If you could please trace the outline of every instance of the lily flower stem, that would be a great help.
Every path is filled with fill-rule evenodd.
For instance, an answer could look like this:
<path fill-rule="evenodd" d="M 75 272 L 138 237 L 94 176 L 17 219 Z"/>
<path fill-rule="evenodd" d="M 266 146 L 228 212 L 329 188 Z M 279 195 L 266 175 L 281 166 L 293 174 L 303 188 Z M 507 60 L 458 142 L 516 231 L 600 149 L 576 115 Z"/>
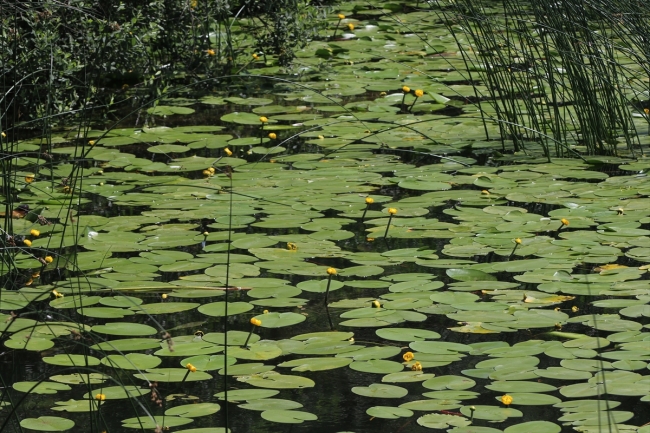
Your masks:
<path fill-rule="evenodd" d="M 384 235 L 384 239 L 386 239 L 389 230 L 393 215 L 391 214 L 389 217 L 389 221 L 388 221 Z"/>
<path fill-rule="evenodd" d="M 367 204 L 362 215 L 361 220 L 360 222 L 363 223 L 367 212 L 369 207 L 369 205 Z"/>
<path fill-rule="evenodd" d="M 408 110 L 410 113 L 412 109 L 416 102 L 418 98 L 417 96 L 416 96 L 413 102 L 408 109 Z"/>
<path fill-rule="evenodd" d="M 515 252 L 518 247 L 519 244 L 517 243 L 515 243 L 515 245 L 509 257 L 509 259 L 510 259 L 514 256 Z"/>
<path fill-rule="evenodd" d="M 404 93 L 402 101 L 400 106 L 403 111 L 405 107 L 405 103 L 406 93 Z"/>
<path fill-rule="evenodd" d="M 339 22 L 338 20 L 337 25 L 333 34 L 331 38 L 332 39 L 334 39 L 338 30 L 339 26 L 341 22 L 341 19 L 339 19 Z"/>
<path fill-rule="evenodd" d="M 186 372 L 185 376 L 184 377 L 181 382 L 181 385 L 185 382 L 190 373 L 190 372 L 189 368 Z"/>
<path fill-rule="evenodd" d="M 253 333 L 255 329 L 255 326 L 253 325 L 245 342 L 243 346 L 241 347 L 246 348 L 248 345 L 248 341 L 249 343 L 250 338 Z"/>
<path fill-rule="evenodd" d="M 327 306 L 328 301 L 328 297 L 331 283 L 332 275 L 331 273 L 328 277 L 327 285 L 325 295 L 324 301 L 324 305 Z"/>

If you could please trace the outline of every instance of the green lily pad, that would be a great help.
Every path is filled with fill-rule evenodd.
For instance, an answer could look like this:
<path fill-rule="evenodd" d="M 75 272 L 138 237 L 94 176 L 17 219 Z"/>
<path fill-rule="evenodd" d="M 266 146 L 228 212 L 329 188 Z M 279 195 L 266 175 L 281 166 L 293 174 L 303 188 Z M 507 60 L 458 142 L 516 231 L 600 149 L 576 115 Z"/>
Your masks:
<path fill-rule="evenodd" d="M 319 418 L 315 415 L 308 412 L 292 410 L 268 410 L 261 413 L 262 418 L 268 421 L 279 423 L 288 424 L 299 424 L 305 421 L 314 421 Z"/>
<path fill-rule="evenodd" d="M 346 358 L 324 357 L 319 358 L 302 358 L 285 362 L 278 364 L 278 367 L 292 367 L 292 371 L 321 371 L 334 369 L 344 367 L 352 363 L 352 359 Z"/>
<path fill-rule="evenodd" d="M 165 413 L 166 416 L 177 416 L 189 418 L 211 415 L 217 412 L 221 409 L 219 405 L 214 403 L 194 403 L 174 407 L 166 410 Z"/>
<path fill-rule="evenodd" d="M 200 371 L 191 372 L 185 368 L 152 368 L 143 373 L 138 373 L 134 374 L 135 377 L 150 382 L 189 382 L 206 380 L 213 378 L 210 374 Z"/>
<path fill-rule="evenodd" d="M 381 384 L 373 383 L 366 387 L 353 387 L 352 392 L 358 395 L 367 397 L 384 398 L 401 398 L 407 395 L 408 391 L 404 388 L 398 386 L 392 385 Z"/>
<path fill-rule="evenodd" d="M 367 409 L 366 413 L 370 416 L 375 418 L 390 419 L 397 419 L 401 417 L 409 417 L 413 415 L 413 413 L 411 410 L 399 407 L 381 406 L 374 406 Z"/>
<path fill-rule="evenodd" d="M 122 428 L 145 429 L 155 429 L 159 426 L 163 429 L 167 430 L 169 428 L 188 424 L 194 421 L 190 418 L 164 415 L 164 417 L 137 417 L 125 419 L 122 420 Z"/>
<path fill-rule="evenodd" d="M 39 431 L 65 431 L 70 429 L 75 426 L 75 422 L 64 418 L 48 416 L 42 416 L 38 418 L 26 418 L 20 421 L 21 428 L 29 429 Z"/>
<path fill-rule="evenodd" d="M 35 394 L 55 394 L 59 391 L 66 391 L 72 388 L 66 384 L 54 382 L 46 382 L 16 382 L 11 386 L 16 390 L 22 392 L 27 392 Z"/>

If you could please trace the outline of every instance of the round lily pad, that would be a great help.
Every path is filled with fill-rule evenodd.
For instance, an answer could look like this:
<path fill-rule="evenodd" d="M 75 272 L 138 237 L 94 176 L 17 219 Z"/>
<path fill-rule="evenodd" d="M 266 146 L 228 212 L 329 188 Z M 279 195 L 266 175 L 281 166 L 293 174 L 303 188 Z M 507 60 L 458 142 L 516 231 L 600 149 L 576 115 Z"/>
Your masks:
<path fill-rule="evenodd" d="M 268 421 L 279 423 L 290 424 L 297 424 L 301 423 L 305 421 L 313 421 L 319 418 L 315 415 L 308 412 L 292 410 L 268 410 L 261 413 L 262 418 Z"/>
<path fill-rule="evenodd" d="M 352 392 L 358 395 L 367 397 L 384 398 L 400 398 L 405 396 L 409 393 L 406 389 L 398 386 L 392 385 L 381 384 L 373 383 L 366 387 L 353 387 Z"/>
<path fill-rule="evenodd" d="M 20 421 L 21 428 L 29 429 L 39 431 L 65 431 L 70 429 L 76 425 L 74 421 L 59 417 L 46 416 L 42 416 L 38 418 L 26 418 Z"/>

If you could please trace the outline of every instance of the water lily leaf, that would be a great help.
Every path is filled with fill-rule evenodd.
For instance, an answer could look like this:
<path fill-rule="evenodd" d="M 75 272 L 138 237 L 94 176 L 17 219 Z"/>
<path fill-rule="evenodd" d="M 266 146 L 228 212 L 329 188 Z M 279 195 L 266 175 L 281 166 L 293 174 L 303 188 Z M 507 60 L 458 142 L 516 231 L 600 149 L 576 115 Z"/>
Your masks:
<path fill-rule="evenodd" d="M 119 296 L 108 297 L 104 297 L 99 300 L 99 303 L 103 305 L 108 307 L 123 308 L 127 308 L 139 305 L 143 303 L 142 299 L 132 296 L 127 296 L 117 295 Z"/>
<path fill-rule="evenodd" d="M 250 343 L 247 347 L 235 347 L 230 349 L 228 353 L 232 356 L 239 359 L 254 360 L 265 360 L 277 358 L 282 355 L 283 351 L 277 344 L 276 342 L 267 340 L 262 340 L 251 345 Z"/>
<path fill-rule="evenodd" d="M 366 413 L 370 416 L 375 418 L 390 419 L 397 419 L 401 417 L 409 417 L 413 415 L 413 413 L 411 410 L 399 407 L 381 406 L 374 406 L 367 409 Z"/>
<path fill-rule="evenodd" d="M 150 382 L 189 382 L 206 380 L 212 378 L 212 376 L 206 372 L 200 371 L 191 372 L 185 368 L 155 368 L 153 369 L 149 369 L 144 373 L 138 373 L 134 374 L 135 377 Z"/>
<path fill-rule="evenodd" d="M 118 351 L 122 352 L 131 351 L 137 351 L 151 349 L 160 347 L 160 340 L 147 338 L 128 338 L 126 339 L 120 339 L 107 341 L 98 343 L 90 347 L 92 350 L 111 351 Z"/>
<path fill-rule="evenodd" d="M 556 387 L 548 384 L 536 382 L 522 381 L 497 381 L 485 386 L 488 389 L 499 392 L 507 393 L 528 392 L 526 393 L 541 392 L 551 392 L 557 390 Z"/>
<path fill-rule="evenodd" d="M 291 371 L 321 371 L 339 368 L 349 365 L 352 361 L 352 359 L 346 358 L 324 357 L 319 358 L 302 358 L 284 362 L 278 365 L 278 367 L 293 367 Z"/>
<path fill-rule="evenodd" d="M 379 373 L 384 374 L 395 373 L 403 370 L 404 366 L 400 363 L 394 361 L 382 360 L 378 360 L 374 360 L 362 361 L 357 361 L 353 362 L 348 366 L 353 370 L 370 373 Z"/>
<path fill-rule="evenodd" d="M 517 409 L 500 407 L 496 406 L 477 405 L 475 406 L 465 406 L 461 407 L 460 412 L 466 416 L 472 416 L 476 419 L 479 419 L 491 421 L 502 421 L 512 417 L 522 417 L 523 413 Z M 469 408 L 474 408 L 473 410 Z"/>
<path fill-rule="evenodd" d="M 428 399 L 426 400 L 419 400 L 413 401 L 406 403 L 401 404 L 400 407 L 412 410 L 419 411 L 445 411 L 454 410 L 458 408 L 462 405 L 460 401 L 450 400 L 444 400 Z"/>
<path fill-rule="evenodd" d="M 527 433 L 532 431 L 542 433 L 559 433 L 562 429 L 562 427 L 554 423 L 547 421 L 531 421 L 523 423 L 516 424 L 506 428 L 503 433 Z"/>
<path fill-rule="evenodd" d="M 471 379 L 462 377 L 461 376 L 445 375 L 446 376 L 441 376 L 430 379 L 421 384 L 426 388 L 436 390 L 444 390 L 448 389 L 453 390 L 465 390 L 471 388 L 476 385 L 475 381 Z"/>
<path fill-rule="evenodd" d="M 137 314 L 157 315 L 158 314 L 168 314 L 191 310 L 200 306 L 201 304 L 197 303 L 181 302 L 164 302 L 166 303 L 145 304 L 133 307 L 132 306 L 132 310 Z"/>
<path fill-rule="evenodd" d="M 70 429 L 76 425 L 74 421 L 59 417 L 46 416 L 42 416 L 38 418 L 26 418 L 20 421 L 21 428 L 29 429 L 39 431 L 65 431 Z"/>
<path fill-rule="evenodd" d="M 98 394 L 103 394 L 107 400 L 131 398 L 136 398 L 150 393 L 151 389 L 141 388 L 129 385 L 127 386 L 115 386 L 96 389 L 88 393 L 84 394 L 83 399 L 93 399 Z"/>
<path fill-rule="evenodd" d="M 303 407 L 302 404 L 291 400 L 281 399 L 265 398 L 263 399 L 259 399 L 251 400 L 247 403 L 238 405 L 238 407 L 245 409 L 262 411 L 269 410 L 288 410 L 295 409 Z"/>
<path fill-rule="evenodd" d="M 220 410 L 220 406 L 215 403 L 191 403 L 193 404 L 188 404 L 174 407 L 166 410 L 165 413 L 166 416 L 178 416 L 182 417 L 191 418 L 210 415 L 215 413 Z"/>
<path fill-rule="evenodd" d="M 315 386 L 315 382 L 310 379 L 304 377 L 298 376 L 284 375 L 270 370 L 269 372 L 258 374 L 252 376 L 242 377 L 244 376 L 238 378 L 239 381 L 245 382 L 257 387 L 266 388 L 295 389 L 311 387 Z"/>
<path fill-rule="evenodd" d="M 100 360 L 94 357 L 74 354 L 61 354 L 48 357 L 44 357 L 43 361 L 49 364 L 63 366 L 95 366 L 100 364 Z"/>
<path fill-rule="evenodd" d="M 411 328 L 383 328 L 375 331 L 378 336 L 385 339 L 395 341 L 423 341 L 426 339 L 438 339 L 442 336 L 434 331 Z"/>
<path fill-rule="evenodd" d="M 367 397 L 384 398 L 400 398 L 405 396 L 409 393 L 406 389 L 398 386 L 392 385 L 381 384 L 373 383 L 366 387 L 353 387 L 352 392 L 358 395 Z"/>
<path fill-rule="evenodd" d="M 164 415 L 166 416 L 152 417 L 137 417 L 125 419 L 122 420 L 122 428 L 145 429 L 155 429 L 159 427 L 166 429 L 191 423 L 194 419 L 181 417 Z"/>
<path fill-rule="evenodd" d="M 272 422 L 291 424 L 297 424 L 301 423 L 305 421 L 313 421 L 319 418 L 315 415 L 309 412 L 290 410 L 269 410 L 261 413 L 262 418 Z"/>
<path fill-rule="evenodd" d="M 66 375 L 55 375 L 50 377 L 52 381 L 68 384 L 99 384 L 103 383 L 111 377 L 100 373 L 80 374 L 82 373 L 73 373 Z"/>
<path fill-rule="evenodd" d="M 222 317 L 226 315 L 226 303 L 221 301 L 215 302 L 201 305 L 198 309 L 199 312 L 208 316 L 215 317 Z M 228 316 L 240 314 L 249 311 L 253 309 L 253 305 L 249 303 L 245 302 L 229 302 L 227 306 L 228 312 Z"/>
<path fill-rule="evenodd" d="M 77 412 L 87 412 L 96 411 L 102 403 L 101 401 L 89 399 L 87 400 L 77 400 L 71 399 L 67 401 L 59 401 L 54 403 L 58 406 L 55 406 L 50 409 L 56 411 Z"/>
<path fill-rule="evenodd" d="M 289 326 L 297 324 L 302 322 L 306 320 L 306 316 L 297 313 L 289 312 L 285 313 L 281 313 L 273 312 L 275 313 L 262 314 L 254 317 L 261 321 L 261 327 L 268 328 L 277 328 Z"/>
<path fill-rule="evenodd" d="M 22 392 L 27 392 L 35 394 L 55 394 L 59 391 L 66 391 L 71 389 L 71 387 L 65 384 L 61 383 L 43 381 L 45 382 L 16 382 L 11 386 L 16 390 Z"/>
<path fill-rule="evenodd" d="M 556 397 L 545 394 L 538 393 L 520 392 L 514 392 L 509 395 L 513 398 L 512 405 L 549 405 L 556 404 L 562 401 Z M 501 397 L 495 397 L 497 401 L 501 402 Z"/>
<path fill-rule="evenodd" d="M 199 371 L 209 371 L 222 369 L 227 364 L 228 366 L 233 365 L 238 361 L 235 357 L 229 356 L 226 359 L 224 355 L 197 355 L 181 360 L 180 365 L 184 367 L 189 363 L 195 366 Z"/>
<path fill-rule="evenodd" d="M 446 274 L 451 278 L 458 281 L 496 281 L 496 277 L 481 271 L 474 270 L 468 269 L 447 269 Z"/>
<path fill-rule="evenodd" d="M 439 414 L 432 413 L 434 414 L 428 414 L 421 417 L 417 420 L 418 424 L 424 427 L 434 429 L 445 429 L 452 426 L 460 427 L 467 426 L 471 424 L 470 420 L 466 418 L 453 415 Z"/>
<path fill-rule="evenodd" d="M 157 333 L 156 329 L 148 325 L 124 322 L 115 322 L 103 325 L 96 325 L 92 327 L 92 331 L 94 332 L 111 335 L 128 336 L 143 336 L 155 334 Z"/>
<path fill-rule="evenodd" d="M 121 355 L 115 354 L 107 356 L 101 360 L 102 364 L 110 367 L 128 370 L 143 370 L 157 367 L 162 361 L 161 359 L 156 356 L 137 353 L 132 353 L 125 355 Z"/>
<path fill-rule="evenodd" d="M 228 401 L 232 402 L 252 400 L 265 399 L 276 395 L 281 391 L 269 389 L 237 389 L 235 390 L 231 390 L 227 392 Z M 220 400 L 226 400 L 226 392 L 220 392 L 214 396 Z"/>

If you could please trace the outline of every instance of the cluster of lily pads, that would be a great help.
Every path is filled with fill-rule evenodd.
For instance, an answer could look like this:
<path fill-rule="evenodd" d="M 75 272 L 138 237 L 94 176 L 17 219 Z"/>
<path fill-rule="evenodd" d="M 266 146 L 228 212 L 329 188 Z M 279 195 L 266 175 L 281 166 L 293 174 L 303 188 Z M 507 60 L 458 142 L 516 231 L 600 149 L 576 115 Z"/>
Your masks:
<path fill-rule="evenodd" d="M 111 407 L 125 409 L 119 428 L 168 429 L 188 433 L 224 431 L 258 411 L 258 429 L 270 422 L 316 426 L 330 417 L 321 398 L 324 389 L 361 410 L 352 426 L 329 420 L 333 429 L 398 431 L 408 417 L 422 427 L 457 433 L 560 432 L 564 426 L 583 432 L 618 431 L 648 433 L 647 417 L 630 409 L 648 401 L 650 286 L 648 278 L 650 189 L 645 175 L 650 162 L 612 157 L 546 160 L 532 155 L 500 156 L 483 165 L 477 159 L 496 144 L 485 140 L 483 126 L 472 105 L 460 106 L 449 98 L 472 88 L 454 85 L 458 71 L 439 72 L 437 84 L 414 74 L 397 84 L 401 63 L 374 61 L 373 49 L 412 63 L 414 38 L 390 33 L 388 24 L 357 26 L 345 44 L 368 42 L 355 50 L 317 43 L 306 65 L 328 58 L 330 82 L 315 74 L 303 86 L 278 85 L 276 94 L 265 97 L 170 98 L 149 111 L 163 126 L 84 131 L 52 137 L 54 164 L 26 156 L 16 160 L 21 171 L 11 186 L 39 219 L 28 217 L 11 221 L 17 246 L 10 265 L 0 264 L 2 275 L 17 271 L 31 281 L 18 290 L 0 289 L 0 330 L 7 349 L 40 365 L 4 393 L 2 415 L 26 429 L 65 432 L 92 419 L 100 432 Z M 200 110 L 219 112 L 218 125 L 173 126 L 178 117 Z M 16 152 L 34 152 L 41 148 L 38 139 L 16 142 Z M 426 90 L 410 109 L 416 95 L 402 90 L 402 84 Z M 423 52 L 416 62 L 447 65 Z M 22 411 L 27 402 L 38 405 L 38 418 Z M 81 150 L 90 164 L 80 169 L 75 159 Z M 454 116 L 434 112 L 445 107 L 460 108 Z M 56 401 L 38 399 L 39 394 L 56 394 Z M 422 15 L 406 13 L 403 20 L 411 22 Z M 29 352 L 39 353 L 43 360 L 33 361 Z M 39 280 L 55 273 L 65 278 Z"/>

